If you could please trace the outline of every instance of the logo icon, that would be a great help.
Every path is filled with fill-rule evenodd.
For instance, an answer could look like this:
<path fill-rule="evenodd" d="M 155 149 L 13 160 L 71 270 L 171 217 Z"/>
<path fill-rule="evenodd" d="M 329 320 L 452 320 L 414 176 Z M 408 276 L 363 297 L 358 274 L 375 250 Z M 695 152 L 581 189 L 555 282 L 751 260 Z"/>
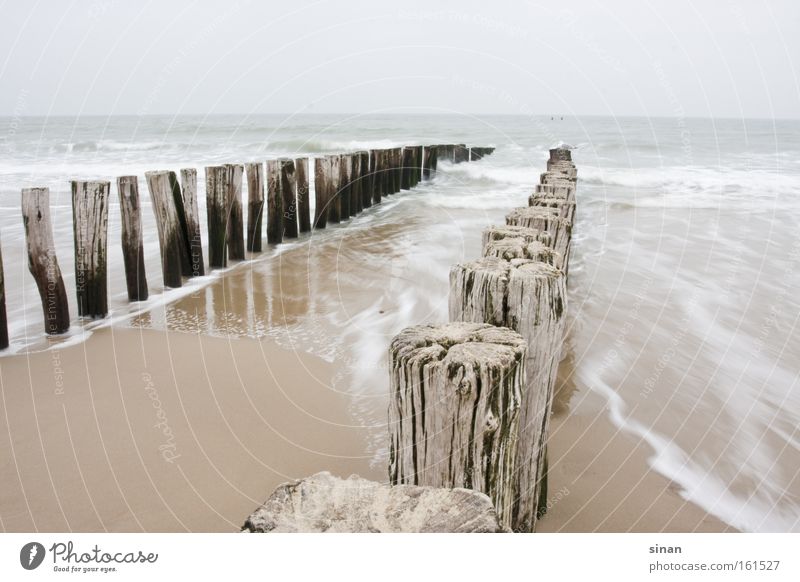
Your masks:
<path fill-rule="evenodd" d="M 44 559 L 46 552 L 44 546 L 37 542 L 29 542 L 23 546 L 20 552 L 20 562 L 23 568 L 27 570 L 33 570 L 40 566 Z"/>

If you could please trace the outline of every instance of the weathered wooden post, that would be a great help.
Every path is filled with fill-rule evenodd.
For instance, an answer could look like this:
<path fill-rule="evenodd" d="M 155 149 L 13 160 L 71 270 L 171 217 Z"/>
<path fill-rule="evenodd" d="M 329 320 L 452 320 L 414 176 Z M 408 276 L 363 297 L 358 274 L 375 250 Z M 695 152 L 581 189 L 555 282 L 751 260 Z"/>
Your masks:
<path fill-rule="evenodd" d="M 546 231 L 551 235 L 552 248 L 563 257 L 565 269 L 568 263 L 572 228 L 572 223 L 566 218 L 561 217 L 559 209 L 544 207 L 524 207 L 513 209 L 506 217 L 506 223 L 510 225 L 521 226 Z"/>
<path fill-rule="evenodd" d="M 283 211 L 283 238 L 298 238 L 297 204 L 296 191 L 296 180 L 294 162 L 292 159 L 280 158 L 281 174 L 281 188 Z"/>
<path fill-rule="evenodd" d="M 329 195 L 328 220 L 332 223 L 340 223 L 342 219 L 341 192 L 341 155 L 330 155 L 329 160 L 330 191 Z"/>
<path fill-rule="evenodd" d="M 266 162 L 267 180 L 267 242 L 270 244 L 279 244 L 282 242 L 284 229 L 283 218 L 284 210 L 283 206 L 282 181 L 282 163 L 278 160 L 269 160 Z"/>
<path fill-rule="evenodd" d="M 356 152 L 350 155 L 350 201 L 351 215 L 355 216 L 359 214 L 363 211 L 363 205 L 361 193 L 362 188 L 361 183 L 361 157 L 360 152 Z"/>
<path fill-rule="evenodd" d="M 2 252 L 0 249 L 0 350 L 7 348 L 9 344 L 8 326 L 7 322 L 6 303 L 4 281 L 4 274 L 2 258 Z"/>
<path fill-rule="evenodd" d="M 559 197 L 552 197 L 546 194 L 534 194 L 529 197 L 529 206 L 534 207 L 550 208 L 558 210 L 558 216 L 565 218 L 571 222 L 574 222 L 576 203 L 574 199 L 570 200 Z"/>
<path fill-rule="evenodd" d="M 415 146 L 415 160 L 414 175 L 415 179 L 414 186 L 418 185 L 423 179 L 423 164 L 424 146 L 420 145 Z"/>
<path fill-rule="evenodd" d="M 454 163 L 458 163 L 467 162 L 469 159 L 469 151 L 466 144 L 456 144 L 454 147 Z"/>
<path fill-rule="evenodd" d="M 243 212 L 242 193 L 243 173 L 244 169 L 242 165 L 236 164 L 227 164 L 229 178 L 228 203 L 228 217 L 227 236 L 228 256 L 229 260 L 244 260 L 246 256 L 245 253 L 245 246 Z"/>
<path fill-rule="evenodd" d="M 571 153 L 571 148 L 567 147 L 558 147 L 549 150 L 548 170 L 550 170 L 549 163 L 572 162 Z"/>
<path fill-rule="evenodd" d="M 206 202 L 208 234 L 209 269 L 226 268 L 228 259 L 227 242 L 227 233 L 228 221 L 227 217 L 230 170 L 227 166 L 211 166 L 205 168 L 206 190 Z"/>
<path fill-rule="evenodd" d="M 110 183 L 103 181 L 71 181 L 76 291 L 79 317 L 100 318 L 106 317 L 108 311 L 107 294 L 107 230 Z"/>
<path fill-rule="evenodd" d="M 389 180 L 388 193 L 391 194 L 399 193 L 401 189 L 402 171 L 403 148 L 395 148 L 387 152 L 390 159 L 386 166 L 392 168 L 388 175 Z"/>
<path fill-rule="evenodd" d="M 528 227 L 503 225 L 504 226 L 493 226 L 486 229 L 482 232 L 482 247 L 484 256 L 491 256 L 486 254 L 486 247 L 493 243 L 501 241 L 507 238 L 522 239 L 524 243 L 541 242 L 551 247 L 553 240 L 549 232 Z"/>
<path fill-rule="evenodd" d="M 181 169 L 181 190 L 183 209 L 185 216 L 185 236 L 190 248 L 190 254 L 191 276 L 203 276 L 205 272 L 202 245 L 202 240 L 197 195 L 197 171 L 193 168 Z"/>
<path fill-rule="evenodd" d="M 551 405 L 564 331 L 564 314 L 566 303 L 565 277 L 562 271 L 548 264 L 534 260 L 522 259 L 505 260 L 493 257 L 486 257 L 478 260 L 453 266 L 450 273 L 450 287 L 449 310 L 451 320 L 482 323 L 510 327 L 519 333 L 528 343 L 526 366 L 527 378 L 522 392 L 519 437 L 515 467 L 514 503 L 511 521 L 515 531 L 533 531 L 541 494 L 546 484 L 544 457 Z"/>
<path fill-rule="evenodd" d="M 407 146 L 402 149 L 402 162 L 401 185 L 401 189 L 408 190 L 412 187 L 414 156 L 415 151 L 413 147 Z"/>
<path fill-rule="evenodd" d="M 340 165 L 339 168 L 338 197 L 340 212 L 340 218 L 342 221 L 346 220 L 351 216 L 350 203 L 351 199 L 350 194 L 350 156 L 347 154 L 339 154 Z"/>
<path fill-rule="evenodd" d="M 431 146 L 429 145 L 424 147 L 423 158 L 423 164 L 422 179 L 428 181 L 431 177 L 433 154 L 436 146 Z"/>
<path fill-rule="evenodd" d="M 264 176 L 263 171 L 264 165 L 260 162 L 245 163 L 248 194 L 248 214 L 247 237 L 247 252 L 262 252 L 262 230 L 264 203 Z"/>
<path fill-rule="evenodd" d="M 373 195 L 370 162 L 370 152 L 366 151 L 359 152 L 360 162 L 361 203 L 362 209 L 371 208 Z"/>
<path fill-rule="evenodd" d="M 373 204 L 378 204 L 382 201 L 382 197 L 384 194 L 382 187 L 382 173 L 383 169 L 382 166 L 383 158 L 382 160 L 381 150 L 374 149 L 370 151 L 370 181 L 373 198 Z"/>
<path fill-rule="evenodd" d="M 61 334 L 69 329 L 70 321 L 67 295 L 58 263 L 52 233 L 48 188 L 31 188 L 22 190 L 22 214 L 27 244 L 29 269 L 36 282 L 42 305 L 45 324 L 46 334 Z"/>
<path fill-rule="evenodd" d="M 327 157 L 317 156 L 314 160 L 315 178 L 314 182 L 315 194 L 315 210 L 314 229 L 322 229 L 326 228 L 328 209 L 328 203 L 330 187 L 329 180 L 329 160 Z"/>
<path fill-rule="evenodd" d="M 183 213 L 182 198 L 179 185 L 174 171 L 154 171 L 145 173 L 152 204 L 156 219 L 162 260 L 162 268 L 163 280 L 166 287 L 178 288 L 182 286 L 182 275 L 191 276 L 191 258 L 189 252 L 189 246 L 185 238 L 185 217 Z"/>
<path fill-rule="evenodd" d="M 408 484 L 450 488 L 463 487 L 483 492 L 493 500 L 500 522 L 510 526 L 513 503 L 514 468 L 521 393 L 525 380 L 526 342 L 519 334 L 509 329 L 478 323 L 450 323 L 438 326 L 418 326 L 407 328 L 394 338 L 389 348 L 390 388 L 389 424 L 390 428 L 389 479 L 391 484 Z"/>
<path fill-rule="evenodd" d="M 141 208 L 139 196 L 137 176 L 122 176 L 117 178 L 117 182 L 121 216 L 121 240 L 126 280 L 127 290 L 129 301 L 145 301 L 149 296 L 144 259 L 142 227 L 141 222 Z"/>
<path fill-rule="evenodd" d="M 297 208 L 299 223 L 299 229 L 301 233 L 310 232 L 311 228 L 308 169 L 308 158 L 297 158 L 295 163 L 297 190 Z"/>

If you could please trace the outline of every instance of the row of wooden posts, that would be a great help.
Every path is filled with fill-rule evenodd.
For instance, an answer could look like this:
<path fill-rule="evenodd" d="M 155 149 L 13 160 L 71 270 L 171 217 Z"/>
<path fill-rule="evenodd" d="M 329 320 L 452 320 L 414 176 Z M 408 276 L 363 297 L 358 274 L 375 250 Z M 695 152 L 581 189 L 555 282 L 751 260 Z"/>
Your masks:
<path fill-rule="evenodd" d="M 476 160 L 492 153 L 494 148 L 452 144 L 444 145 L 421 145 L 321 156 L 314 159 L 314 194 L 316 206 L 312 224 L 309 185 L 309 158 L 278 158 L 264 163 L 228 164 L 205 168 L 208 239 L 208 268 L 225 268 L 229 261 L 245 260 L 246 252 L 262 252 L 262 222 L 266 221 L 266 243 L 274 245 L 314 229 L 324 229 L 330 223 L 340 223 L 381 202 L 382 198 L 434 177 L 439 159 L 453 163 Z M 183 279 L 206 274 L 197 197 L 197 169 L 180 169 L 180 182 L 174 171 L 153 171 L 145 174 L 157 227 L 164 285 L 170 288 L 181 287 Z M 71 181 L 76 290 L 79 317 L 102 318 L 108 314 L 107 283 L 107 225 L 111 183 L 107 181 Z M 22 212 L 28 249 L 29 267 L 39 290 L 47 334 L 62 334 L 70 328 L 68 300 L 53 241 L 48 188 L 22 189 Z M 129 301 L 146 301 L 149 293 L 145 270 L 138 176 L 117 177 L 121 217 L 121 240 Z M 2 258 L 0 252 L 0 350 L 9 346 Z M 243 219 L 242 180 L 247 179 L 248 215 L 246 234 Z"/>
<path fill-rule="evenodd" d="M 532 532 L 547 503 L 547 439 L 552 401 L 565 328 L 566 282 L 574 218 L 577 173 L 568 148 L 555 148 L 526 207 L 516 208 L 507 215 L 505 226 L 493 226 L 483 232 L 482 258 L 453 266 L 450 272 L 449 324 L 407 327 L 390 344 L 390 444 L 389 475 L 390 483 L 469 488 L 484 492 L 493 500 L 500 522 L 513 531 Z"/>

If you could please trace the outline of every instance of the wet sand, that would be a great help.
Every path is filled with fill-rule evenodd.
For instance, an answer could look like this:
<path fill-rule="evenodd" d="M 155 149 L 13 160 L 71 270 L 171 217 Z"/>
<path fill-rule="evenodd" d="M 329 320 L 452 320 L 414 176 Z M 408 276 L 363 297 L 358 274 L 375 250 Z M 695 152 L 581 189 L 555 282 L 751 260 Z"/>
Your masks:
<path fill-rule="evenodd" d="M 736 530 L 698 507 L 680 497 L 678 487 L 648 467 L 647 459 L 652 453 L 647 445 L 619 431 L 600 412 L 594 416 L 582 413 L 557 415 L 552 419 L 549 446 L 550 476 L 548 495 L 550 506 L 544 518 L 537 523 L 537 532 L 732 532 Z"/>
<path fill-rule="evenodd" d="M 235 531 L 278 484 L 328 468 L 345 475 L 353 473 L 380 479 L 385 472 L 371 468 L 360 429 L 349 426 L 347 399 L 329 389 L 333 366 L 313 356 L 287 351 L 268 341 L 245 339 L 231 340 L 149 330 L 107 329 L 95 333 L 85 343 L 64 349 L 4 358 L 0 364 L 4 413 L 0 419 L 0 453 L 3 485 L 0 500 L 0 522 L 4 531 Z"/>
<path fill-rule="evenodd" d="M 325 469 L 344 477 L 354 473 L 376 480 L 385 480 L 385 459 L 370 446 L 385 433 L 385 425 L 364 423 L 354 415 L 354 396 L 336 388 L 348 380 L 334 364 L 304 352 L 280 347 L 271 339 L 226 339 L 174 331 L 110 328 L 96 332 L 84 343 L 66 348 L 4 358 L 0 363 L 4 414 L 0 419 L 0 453 L 3 472 L 0 517 L 4 531 L 236 531 L 246 516 L 280 483 Z M 600 409 L 596 414 L 570 413 L 562 388 L 550 440 L 550 513 L 540 522 L 539 531 L 729 531 L 725 525 L 680 497 L 668 481 L 646 467 L 647 447 L 615 430 Z M 367 399 L 376 416 L 385 410 L 387 396 Z"/>

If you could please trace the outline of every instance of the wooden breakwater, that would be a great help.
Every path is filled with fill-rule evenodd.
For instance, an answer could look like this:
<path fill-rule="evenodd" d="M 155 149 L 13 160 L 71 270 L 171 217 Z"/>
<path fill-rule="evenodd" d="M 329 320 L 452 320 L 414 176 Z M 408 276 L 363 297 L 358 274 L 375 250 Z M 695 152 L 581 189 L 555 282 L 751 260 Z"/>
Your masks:
<path fill-rule="evenodd" d="M 391 483 L 477 489 L 491 497 L 501 524 L 515 531 L 531 532 L 547 506 L 547 439 L 557 367 L 560 360 L 567 300 L 566 282 L 575 209 L 576 170 L 568 148 L 555 148 L 527 207 L 510 210 L 504 226 L 489 227 L 483 234 L 483 257 L 451 267 L 448 325 L 410 327 L 394 338 L 389 349 L 390 388 L 389 421 L 390 432 L 389 477 Z M 464 152 L 457 145 L 440 152 L 445 159 L 463 160 Z"/>
<path fill-rule="evenodd" d="M 205 181 L 208 269 L 226 268 L 230 261 L 241 261 L 263 251 L 263 233 L 271 246 L 332 224 L 342 224 L 390 196 L 434 178 L 439 160 L 457 163 L 481 159 L 495 148 L 432 144 L 315 156 L 312 164 L 307 157 L 205 167 Z M 128 298 L 131 302 L 147 300 L 149 293 L 143 254 L 143 237 L 158 235 L 164 287 L 179 288 L 185 279 L 206 274 L 198 208 L 197 169 L 183 168 L 179 177 L 172 171 L 147 171 L 145 175 L 158 233 L 143 233 L 138 176 L 116 177 L 121 217 L 121 243 Z M 78 316 L 95 319 L 108 316 L 107 282 L 108 264 L 107 224 L 111 181 L 71 181 L 72 195 L 74 252 Z M 70 325 L 68 299 L 53 240 L 48 188 L 32 188 L 22 190 L 22 210 L 29 260 L 29 269 L 36 282 L 42 304 L 46 334 L 66 333 Z M 0 350 L 9 345 L 5 301 L 5 284 L 0 253 Z M 311 214 L 310 167 L 314 173 L 314 219 Z M 247 226 L 244 222 L 243 184 L 247 186 Z"/>

